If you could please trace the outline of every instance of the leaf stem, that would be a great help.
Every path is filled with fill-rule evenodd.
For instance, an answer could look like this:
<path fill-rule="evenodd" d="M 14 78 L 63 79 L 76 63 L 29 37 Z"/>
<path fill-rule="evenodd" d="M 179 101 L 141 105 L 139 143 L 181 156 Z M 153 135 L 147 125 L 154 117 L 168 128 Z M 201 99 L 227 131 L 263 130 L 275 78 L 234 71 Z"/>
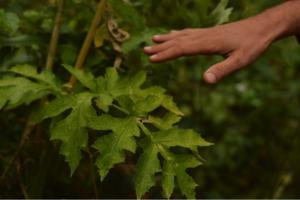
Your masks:
<path fill-rule="evenodd" d="M 145 134 L 146 136 L 152 139 L 153 138 L 151 133 L 147 127 L 141 122 L 139 120 L 138 125 L 142 130 Z"/>
<path fill-rule="evenodd" d="M 113 107 L 126 114 L 129 115 L 130 113 L 126 110 L 122 108 L 121 107 L 114 104 L 112 104 L 112 108 Z"/>
<path fill-rule="evenodd" d="M 95 35 L 98 26 L 99 26 L 102 19 L 103 15 L 106 5 L 106 0 L 100 0 L 100 1 L 98 4 L 93 20 L 86 37 L 82 47 L 76 61 L 75 68 L 80 69 L 82 69 L 88 53 Z M 73 89 L 75 85 L 77 80 L 75 80 L 77 79 L 73 76 L 72 75 L 69 81 L 69 84 L 71 88 L 71 90 Z"/>
<path fill-rule="evenodd" d="M 57 51 L 57 48 L 59 37 L 61 27 L 62 17 L 63 10 L 64 0 L 58 0 L 58 8 L 56 16 L 54 28 L 53 29 L 51 38 L 49 48 L 46 64 L 46 69 L 51 70 L 52 70 L 54 63 L 55 55 Z"/>

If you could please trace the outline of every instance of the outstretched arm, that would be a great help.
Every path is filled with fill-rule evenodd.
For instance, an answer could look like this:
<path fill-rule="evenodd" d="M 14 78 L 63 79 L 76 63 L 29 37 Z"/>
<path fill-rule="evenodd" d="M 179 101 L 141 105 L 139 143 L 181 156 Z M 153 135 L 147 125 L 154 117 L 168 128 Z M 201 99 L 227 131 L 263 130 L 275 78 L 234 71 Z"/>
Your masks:
<path fill-rule="evenodd" d="M 222 62 L 210 67 L 204 75 L 204 79 L 207 83 L 212 84 L 216 83 L 229 74 L 254 62 L 268 47 L 273 42 L 282 38 L 295 35 L 300 34 L 300 0 L 290 0 L 276 7 L 271 8 L 256 16 L 236 22 L 210 28 L 188 29 L 177 31 L 173 31 L 164 35 L 157 35 L 153 37 L 153 41 L 159 44 L 144 48 L 145 53 L 151 55 L 150 60 L 153 62 L 160 62 L 177 58 L 183 56 L 191 56 L 201 54 L 217 54 L 226 56 L 228 58 Z"/>

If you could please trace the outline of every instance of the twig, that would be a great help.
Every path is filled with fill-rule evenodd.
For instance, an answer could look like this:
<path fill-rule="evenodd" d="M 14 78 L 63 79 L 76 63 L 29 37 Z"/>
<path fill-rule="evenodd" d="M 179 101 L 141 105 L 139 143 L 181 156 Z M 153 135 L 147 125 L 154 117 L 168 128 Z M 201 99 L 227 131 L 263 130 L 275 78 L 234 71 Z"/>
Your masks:
<path fill-rule="evenodd" d="M 284 191 L 291 183 L 293 179 L 293 175 L 292 172 L 288 172 L 284 174 L 283 173 L 281 177 L 280 178 L 280 182 L 278 187 L 275 192 L 273 196 L 273 199 L 280 199 Z"/>
<path fill-rule="evenodd" d="M 19 182 L 20 186 L 24 199 L 29 199 L 29 196 L 27 190 L 26 192 L 26 188 L 22 180 L 21 169 L 21 168 L 20 164 L 18 160 L 16 160 L 16 167 L 17 175 Z"/>
<path fill-rule="evenodd" d="M 62 16 L 63 10 L 64 0 L 59 0 L 58 3 L 58 10 L 56 16 L 55 23 L 52 34 L 50 42 L 48 54 L 46 64 L 46 69 L 51 70 L 52 70 L 54 62 L 55 55 L 57 51 L 57 48 L 58 42 L 61 26 Z"/>
<path fill-rule="evenodd" d="M 100 0 L 100 1 L 98 4 L 96 12 L 89 30 L 82 47 L 76 61 L 75 68 L 80 69 L 82 69 L 88 53 L 95 35 L 97 29 L 101 22 L 106 5 L 106 0 Z M 75 80 L 77 79 L 73 76 L 72 75 L 69 81 L 70 90 L 72 90 L 73 89 L 75 85 L 77 80 Z"/>
<path fill-rule="evenodd" d="M 15 161 L 19 155 L 20 151 L 26 142 L 30 134 L 31 134 L 35 127 L 35 125 L 29 122 L 27 122 L 27 123 L 22 134 L 22 137 L 18 147 L 17 148 L 17 149 L 13 156 L 7 165 L 5 169 L 0 178 L 0 183 L 5 179 L 6 175 L 9 170 L 11 166 Z"/>

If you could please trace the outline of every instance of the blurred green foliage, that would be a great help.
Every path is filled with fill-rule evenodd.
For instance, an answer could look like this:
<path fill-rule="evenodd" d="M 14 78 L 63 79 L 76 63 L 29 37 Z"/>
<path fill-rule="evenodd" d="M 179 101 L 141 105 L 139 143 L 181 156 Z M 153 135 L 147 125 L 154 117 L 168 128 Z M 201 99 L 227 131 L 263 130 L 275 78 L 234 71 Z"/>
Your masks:
<path fill-rule="evenodd" d="M 204 138 L 216 144 L 213 147 L 206 149 L 204 157 L 207 163 L 203 167 L 190 171 L 198 184 L 197 198 L 299 198 L 300 170 L 300 141 L 298 133 L 300 129 L 300 48 L 293 37 L 276 43 L 255 63 L 247 69 L 236 73 L 216 86 L 208 86 L 202 83 L 202 74 L 209 66 L 223 58 L 216 56 L 202 56 L 187 58 L 160 64 L 151 64 L 142 52 L 142 47 L 149 42 L 153 34 L 190 27 L 209 27 L 219 22 L 213 11 L 220 2 L 215 0 L 151 0 L 132 0 L 131 5 L 123 3 L 118 0 L 109 0 L 111 8 L 119 25 L 130 33 L 131 38 L 123 47 L 124 69 L 133 72 L 142 68 L 148 71 L 148 84 L 155 83 L 167 88 L 168 93 L 172 94 L 186 116 L 181 125 L 184 127 L 193 128 L 202 133 Z M 39 127 L 27 140 L 17 161 L 10 163 L 19 145 L 28 114 L 36 106 L 29 106 L 10 111 L 0 111 L 0 198 L 26 197 L 37 198 L 96 198 L 134 198 L 133 175 L 117 168 L 102 184 L 91 166 L 88 154 L 72 178 L 69 177 L 68 168 L 58 154 L 57 145 L 49 142 L 46 127 Z M 0 12 L 0 70 L 4 71 L 16 64 L 32 64 L 43 68 L 56 11 L 55 5 L 52 1 L 12 0 L 2 0 Z M 61 64 L 73 65 L 94 13 L 96 1 L 71 0 L 66 2 L 56 64 L 54 71 L 58 74 L 63 74 Z M 267 1 L 231 0 L 228 7 L 234 8 L 229 19 L 235 21 L 258 13 L 269 7 L 279 4 L 279 0 Z M 101 73 L 105 67 L 113 65 L 115 55 L 110 44 L 105 45 L 99 49 L 92 49 L 85 66 L 95 73 Z M 151 198 L 161 198 L 159 188 L 153 188 L 149 194 Z M 180 194 L 176 192 L 173 197 L 180 198 Z M 131 166 L 126 166 L 126 171 Z"/>

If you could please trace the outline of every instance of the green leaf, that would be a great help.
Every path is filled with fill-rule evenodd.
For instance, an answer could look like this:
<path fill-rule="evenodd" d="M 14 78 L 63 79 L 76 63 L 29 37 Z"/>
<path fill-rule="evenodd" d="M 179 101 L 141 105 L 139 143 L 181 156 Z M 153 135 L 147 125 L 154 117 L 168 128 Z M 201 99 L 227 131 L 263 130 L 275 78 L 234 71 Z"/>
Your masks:
<path fill-rule="evenodd" d="M 183 116 L 184 114 L 178 107 L 175 103 L 173 99 L 174 98 L 170 96 L 166 96 L 162 104 L 163 107 L 173 113 L 180 116 Z"/>
<path fill-rule="evenodd" d="M 9 71 L 26 77 L 35 79 L 41 83 L 43 83 L 49 85 L 52 89 L 56 91 L 61 92 L 61 87 L 59 82 L 54 74 L 49 71 L 44 71 L 40 73 L 37 72 L 37 68 L 33 66 L 25 64 L 26 65 L 19 65 L 12 67 Z"/>
<path fill-rule="evenodd" d="M 132 32 L 138 32 L 143 30 L 144 28 L 144 23 L 143 18 L 132 5 L 132 4 L 117 0 L 109 0 L 108 2 L 112 7 L 115 14 L 121 18 L 126 24 L 130 25 L 131 31 Z"/>
<path fill-rule="evenodd" d="M 146 73 L 143 71 L 141 71 L 133 75 L 117 79 L 119 80 L 114 82 L 114 87 L 111 87 L 109 92 L 110 92 L 112 96 L 116 98 L 117 97 L 124 95 L 133 95 L 139 92 L 140 90 L 140 88 L 145 81 L 146 79 Z"/>
<path fill-rule="evenodd" d="M 64 156 L 70 167 L 71 171 L 71 175 L 74 173 L 82 157 L 81 150 L 87 146 L 88 138 L 87 126 L 88 122 L 96 116 L 95 111 L 92 106 L 92 102 L 93 95 L 89 93 L 81 93 L 83 94 L 78 94 L 73 97 L 76 99 L 76 103 L 72 107 L 72 111 L 65 119 L 58 122 L 54 125 L 51 131 L 51 140 L 60 140 L 62 143 L 60 151 Z M 66 108 L 63 105 L 62 108 Z"/>
<path fill-rule="evenodd" d="M 105 40 L 109 40 L 111 36 L 109 34 L 108 29 L 106 25 L 107 24 L 104 24 L 98 28 L 95 34 L 94 39 L 94 44 L 96 48 L 99 48 L 103 46 Z"/>
<path fill-rule="evenodd" d="M 138 137 L 140 135 L 140 131 L 137 125 L 136 119 L 131 117 L 125 118 L 115 118 L 109 115 L 103 115 L 94 119 L 89 122 L 89 127 L 96 130 L 105 131 L 112 131 L 112 133 L 108 135 L 100 137 L 93 146 L 95 148 L 100 152 L 100 156 L 98 158 L 96 162 L 102 180 L 104 179 L 111 168 L 116 164 L 121 163 L 125 161 L 125 150 L 135 153 L 136 149 L 136 144 L 135 137 Z"/>
<path fill-rule="evenodd" d="M 134 112 L 141 115 L 146 114 L 150 112 L 151 112 L 159 107 L 162 103 L 164 97 L 163 96 L 159 96 L 151 95 L 149 96 L 148 96 L 144 99 L 135 103 L 133 108 Z"/>
<path fill-rule="evenodd" d="M 139 199 L 141 199 L 146 192 L 153 186 L 155 185 L 155 174 L 161 171 L 160 163 L 158 158 L 158 154 L 159 152 L 156 145 L 150 142 L 144 146 L 143 147 L 144 150 L 143 153 L 139 159 L 137 166 L 137 172 L 135 182 L 135 186 L 138 200 Z"/>
<path fill-rule="evenodd" d="M 38 123 L 48 118 L 52 118 L 73 107 L 76 106 L 76 99 L 75 97 L 70 95 L 71 96 L 60 96 L 51 102 L 45 105 L 40 109 L 32 114 L 31 120 L 36 123 Z"/>
<path fill-rule="evenodd" d="M 191 149 L 192 150 L 196 147 L 204 147 L 211 146 L 212 144 L 204 140 L 199 134 L 192 130 L 188 130 L 176 128 L 172 128 L 172 129 L 155 132 L 152 134 L 153 138 L 153 142 L 159 144 L 169 147 L 173 147 L 177 146 Z"/>
<path fill-rule="evenodd" d="M 165 161 L 164 164 L 164 169 L 162 177 L 162 185 L 164 193 L 165 194 L 166 198 L 170 198 L 173 192 L 174 188 L 174 183 L 175 177 L 177 182 L 177 183 L 181 191 L 185 196 L 186 198 L 191 199 L 195 199 L 196 194 L 195 193 L 195 188 L 197 187 L 197 183 L 193 180 L 193 178 L 185 171 L 190 168 L 194 168 L 200 166 L 202 163 L 193 156 L 188 154 L 177 155 L 170 153 L 169 152 L 168 158 L 172 158 L 170 159 Z"/>
<path fill-rule="evenodd" d="M 180 116 L 176 115 L 173 113 L 168 113 L 162 118 L 161 118 L 150 116 L 149 119 L 150 123 L 151 123 L 156 127 L 159 129 L 165 130 L 169 129 L 175 124 L 179 122 L 181 118 Z"/>
<path fill-rule="evenodd" d="M 11 36 L 12 35 L 16 33 L 19 27 L 20 20 L 18 16 L 14 13 L 10 12 L 5 12 L 5 10 L 1 9 L 0 10 L 0 33 Z"/>
<path fill-rule="evenodd" d="M 119 78 L 119 76 L 116 69 L 114 68 L 108 68 L 106 71 L 105 79 L 106 81 L 106 87 L 107 91 L 111 91 L 112 90 L 117 86 Z"/>
<path fill-rule="evenodd" d="M 52 93 L 52 92 L 46 85 L 35 83 L 27 79 L 19 77 L 13 77 L 9 78 L 5 78 L 0 80 L 0 88 L 4 88 L 6 95 L 1 98 L 5 98 L 8 103 L 6 107 L 6 109 L 12 109 L 17 107 L 23 104 L 27 105 L 36 100 L 48 95 Z"/>
<path fill-rule="evenodd" d="M 176 173 L 174 169 L 173 162 L 167 161 L 165 161 L 163 165 L 162 181 L 162 185 L 164 196 L 169 199 L 171 196 L 174 190 L 175 186 L 175 179 Z"/>
<path fill-rule="evenodd" d="M 217 7 L 213 10 L 212 15 L 214 18 L 215 20 L 216 18 L 216 23 L 217 25 L 222 24 L 229 21 L 229 18 L 233 10 L 233 8 L 226 8 L 228 4 L 228 0 L 221 0 Z"/>
<path fill-rule="evenodd" d="M 125 54 L 127 54 L 136 49 L 142 45 L 148 45 L 152 44 L 152 42 L 151 38 L 155 35 L 163 31 L 155 29 L 146 29 L 146 30 L 142 32 L 138 32 L 138 33 L 132 35 L 129 40 L 126 41 L 122 47 L 122 52 Z"/>
<path fill-rule="evenodd" d="M 2 110 L 2 109 L 6 104 L 8 101 L 7 92 L 7 88 L 0 88 L 0 110 Z"/>
<path fill-rule="evenodd" d="M 164 163 L 162 173 L 162 183 L 164 194 L 167 198 L 170 198 L 175 186 L 174 182 L 176 177 L 179 187 L 184 195 L 188 198 L 195 198 L 195 188 L 197 185 L 191 176 L 187 175 L 186 169 L 190 168 L 194 168 L 202 164 L 200 160 L 193 154 L 198 154 L 197 148 L 200 147 L 210 146 L 212 144 L 202 139 L 200 135 L 193 131 L 176 128 L 151 133 L 143 124 L 139 125 L 148 138 L 142 142 L 141 146 L 143 147 L 144 151 L 142 156 L 138 162 L 138 178 L 136 182 L 136 190 L 139 198 L 155 184 L 154 180 L 155 176 L 155 173 L 159 172 L 160 164 L 152 160 L 157 159 L 158 154 L 161 154 L 164 159 Z M 189 149 L 195 153 L 185 153 L 184 155 L 171 153 L 170 147 L 181 147 Z M 155 163 L 156 168 L 152 165 Z"/>
<path fill-rule="evenodd" d="M 91 91 L 95 91 L 96 89 L 96 83 L 94 79 L 95 79 L 92 73 L 77 69 L 68 65 L 63 65 L 65 69 L 69 71 L 83 86 L 91 90 Z"/>
<path fill-rule="evenodd" d="M 109 95 L 105 94 L 100 94 L 98 98 L 96 99 L 95 100 L 96 106 L 102 110 L 107 113 L 109 111 L 109 107 L 111 106 L 113 102 L 113 98 Z"/>

